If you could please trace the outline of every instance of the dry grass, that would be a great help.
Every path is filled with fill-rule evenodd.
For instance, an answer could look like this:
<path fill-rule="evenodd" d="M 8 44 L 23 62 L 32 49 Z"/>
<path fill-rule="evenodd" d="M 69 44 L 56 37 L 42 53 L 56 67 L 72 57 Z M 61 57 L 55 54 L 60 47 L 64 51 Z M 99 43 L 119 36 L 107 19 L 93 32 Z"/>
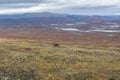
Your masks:
<path fill-rule="evenodd" d="M 11 42 L 1 42 L 0 45 L 0 80 L 120 80 L 120 48 L 118 47 L 97 47 L 93 46 L 73 45 L 62 45 L 61 43 L 60 47 L 55 47 L 51 44 L 31 43 L 19 42 L 15 43 Z"/>

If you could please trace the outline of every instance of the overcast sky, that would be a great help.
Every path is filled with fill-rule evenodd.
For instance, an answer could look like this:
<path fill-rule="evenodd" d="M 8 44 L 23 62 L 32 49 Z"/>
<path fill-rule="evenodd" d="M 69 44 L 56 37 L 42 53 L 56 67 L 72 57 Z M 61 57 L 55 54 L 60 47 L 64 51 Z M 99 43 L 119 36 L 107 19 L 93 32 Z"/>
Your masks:
<path fill-rule="evenodd" d="M 42 12 L 46 12 L 63 13 L 73 14 L 86 15 L 119 15 L 120 13 L 120 0 L 0 0 L 0 14 L 20 14 L 25 13 Z"/>

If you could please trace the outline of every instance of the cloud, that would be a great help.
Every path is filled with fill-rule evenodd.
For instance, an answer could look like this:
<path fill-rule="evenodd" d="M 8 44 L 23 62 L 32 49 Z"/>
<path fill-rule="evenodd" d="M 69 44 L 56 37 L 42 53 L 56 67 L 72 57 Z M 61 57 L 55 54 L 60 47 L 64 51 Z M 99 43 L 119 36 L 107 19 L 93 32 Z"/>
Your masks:
<path fill-rule="evenodd" d="M 41 12 L 51 12 L 64 13 L 81 14 L 111 14 L 120 13 L 119 8 L 120 10 L 120 0 L 0 0 L 0 14 L 19 14 L 24 13 Z"/>
<path fill-rule="evenodd" d="M 9 4 L 22 3 L 39 3 L 37 2 L 42 3 L 46 3 L 52 1 L 53 2 L 55 0 L 0 0 L 0 4 Z"/>
<path fill-rule="evenodd" d="M 18 14 L 25 13 L 38 12 L 44 12 L 56 9 L 60 9 L 61 7 L 58 6 L 58 8 L 56 5 L 50 4 L 39 4 L 39 5 L 25 8 L 18 8 L 4 9 L 0 10 L 0 14 Z"/>
<path fill-rule="evenodd" d="M 2 4 L 0 5 L 0 9 L 6 9 L 19 8 L 27 8 L 33 6 L 38 6 L 38 4 L 34 3 L 28 3 L 30 4 L 22 3 L 12 4 L 14 3 L 10 4 Z"/>

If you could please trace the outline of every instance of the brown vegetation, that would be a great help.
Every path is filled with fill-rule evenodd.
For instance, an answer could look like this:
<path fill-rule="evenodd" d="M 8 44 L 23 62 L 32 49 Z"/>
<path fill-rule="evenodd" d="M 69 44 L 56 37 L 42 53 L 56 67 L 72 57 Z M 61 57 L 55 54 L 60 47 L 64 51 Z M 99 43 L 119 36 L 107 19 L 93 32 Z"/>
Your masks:
<path fill-rule="evenodd" d="M 58 32 L 49 30 L 45 30 L 38 28 L 39 29 L 31 28 L 27 28 L 29 29 L 16 30 L 12 29 L 0 30 L 0 80 L 120 80 L 120 53 L 120 36 L 119 38 L 120 33 L 80 33 L 72 34 L 68 32 Z M 117 36 L 117 38 L 115 37 L 113 36 Z"/>
<path fill-rule="evenodd" d="M 69 32 L 61 31 L 49 30 L 42 28 L 34 28 L 30 27 L 32 28 L 28 28 L 12 29 L 13 28 L 9 29 L 10 28 L 4 29 L 0 29 L 0 38 L 4 39 L 8 40 L 7 39 L 20 41 L 33 42 L 51 43 L 55 43 L 56 42 L 66 44 L 71 44 L 75 45 L 76 44 L 89 45 L 93 44 L 92 45 L 106 46 L 106 45 L 110 46 L 108 45 L 113 46 L 120 46 L 120 33 L 101 33 L 97 32 L 99 33 L 93 32 Z"/>

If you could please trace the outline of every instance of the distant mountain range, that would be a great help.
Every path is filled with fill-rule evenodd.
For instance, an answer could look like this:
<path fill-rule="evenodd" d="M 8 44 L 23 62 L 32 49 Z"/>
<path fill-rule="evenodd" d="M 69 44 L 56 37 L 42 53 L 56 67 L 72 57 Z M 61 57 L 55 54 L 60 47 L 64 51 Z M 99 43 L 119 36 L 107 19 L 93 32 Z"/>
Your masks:
<path fill-rule="evenodd" d="M 120 18 L 120 15 L 111 15 L 105 16 L 95 15 L 91 16 L 83 15 L 78 15 L 64 14 L 51 13 L 47 12 L 42 12 L 40 13 L 32 13 L 18 14 L 14 14 L 8 15 L 0 14 L 0 19 L 8 19 L 6 18 L 10 19 L 14 19 L 27 18 L 68 18 L 75 19 L 87 17 L 90 18 L 92 17 L 97 18 Z"/>
<path fill-rule="evenodd" d="M 86 26 L 87 28 L 91 27 L 104 26 L 114 24 L 120 25 L 120 16 L 118 15 L 102 16 L 96 15 L 92 16 L 82 15 L 77 15 L 63 14 L 59 14 L 46 12 L 43 12 L 39 13 L 28 13 L 22 14 L 6 15 L 0 15 L 0 27 L 18 27 L 16 26 L 20 27 L 27 26 L 31 26 L 35 27 L 33 26 L 42 27 L 40 26 L 45 27 L 50 27 L 51 24 L 53 27 L 53 23 L 55 26 L 57 23 L 57 26 L 61 27 L 61 25 L 65 27 L 65 26 L 70 24 L 74 26 L 72 27 L 76 26 L 83 29 L 84 27 L 86 30 Z"/>
<path fill-rule="evenodd" d="M 5 15 L 1 14 L 3 15 L 0 15 L 0 19 L 10 18 L 14 19 L 19 18 L 41 18 L 45 17 L 49 18 L 47 17 L 52 18 L 65 17 L 68 15 L 66 14 L 58 14 L 46 12 L 43 12 L 39 13 L 29 13 L 21 14 L 17 14 Z"/>

